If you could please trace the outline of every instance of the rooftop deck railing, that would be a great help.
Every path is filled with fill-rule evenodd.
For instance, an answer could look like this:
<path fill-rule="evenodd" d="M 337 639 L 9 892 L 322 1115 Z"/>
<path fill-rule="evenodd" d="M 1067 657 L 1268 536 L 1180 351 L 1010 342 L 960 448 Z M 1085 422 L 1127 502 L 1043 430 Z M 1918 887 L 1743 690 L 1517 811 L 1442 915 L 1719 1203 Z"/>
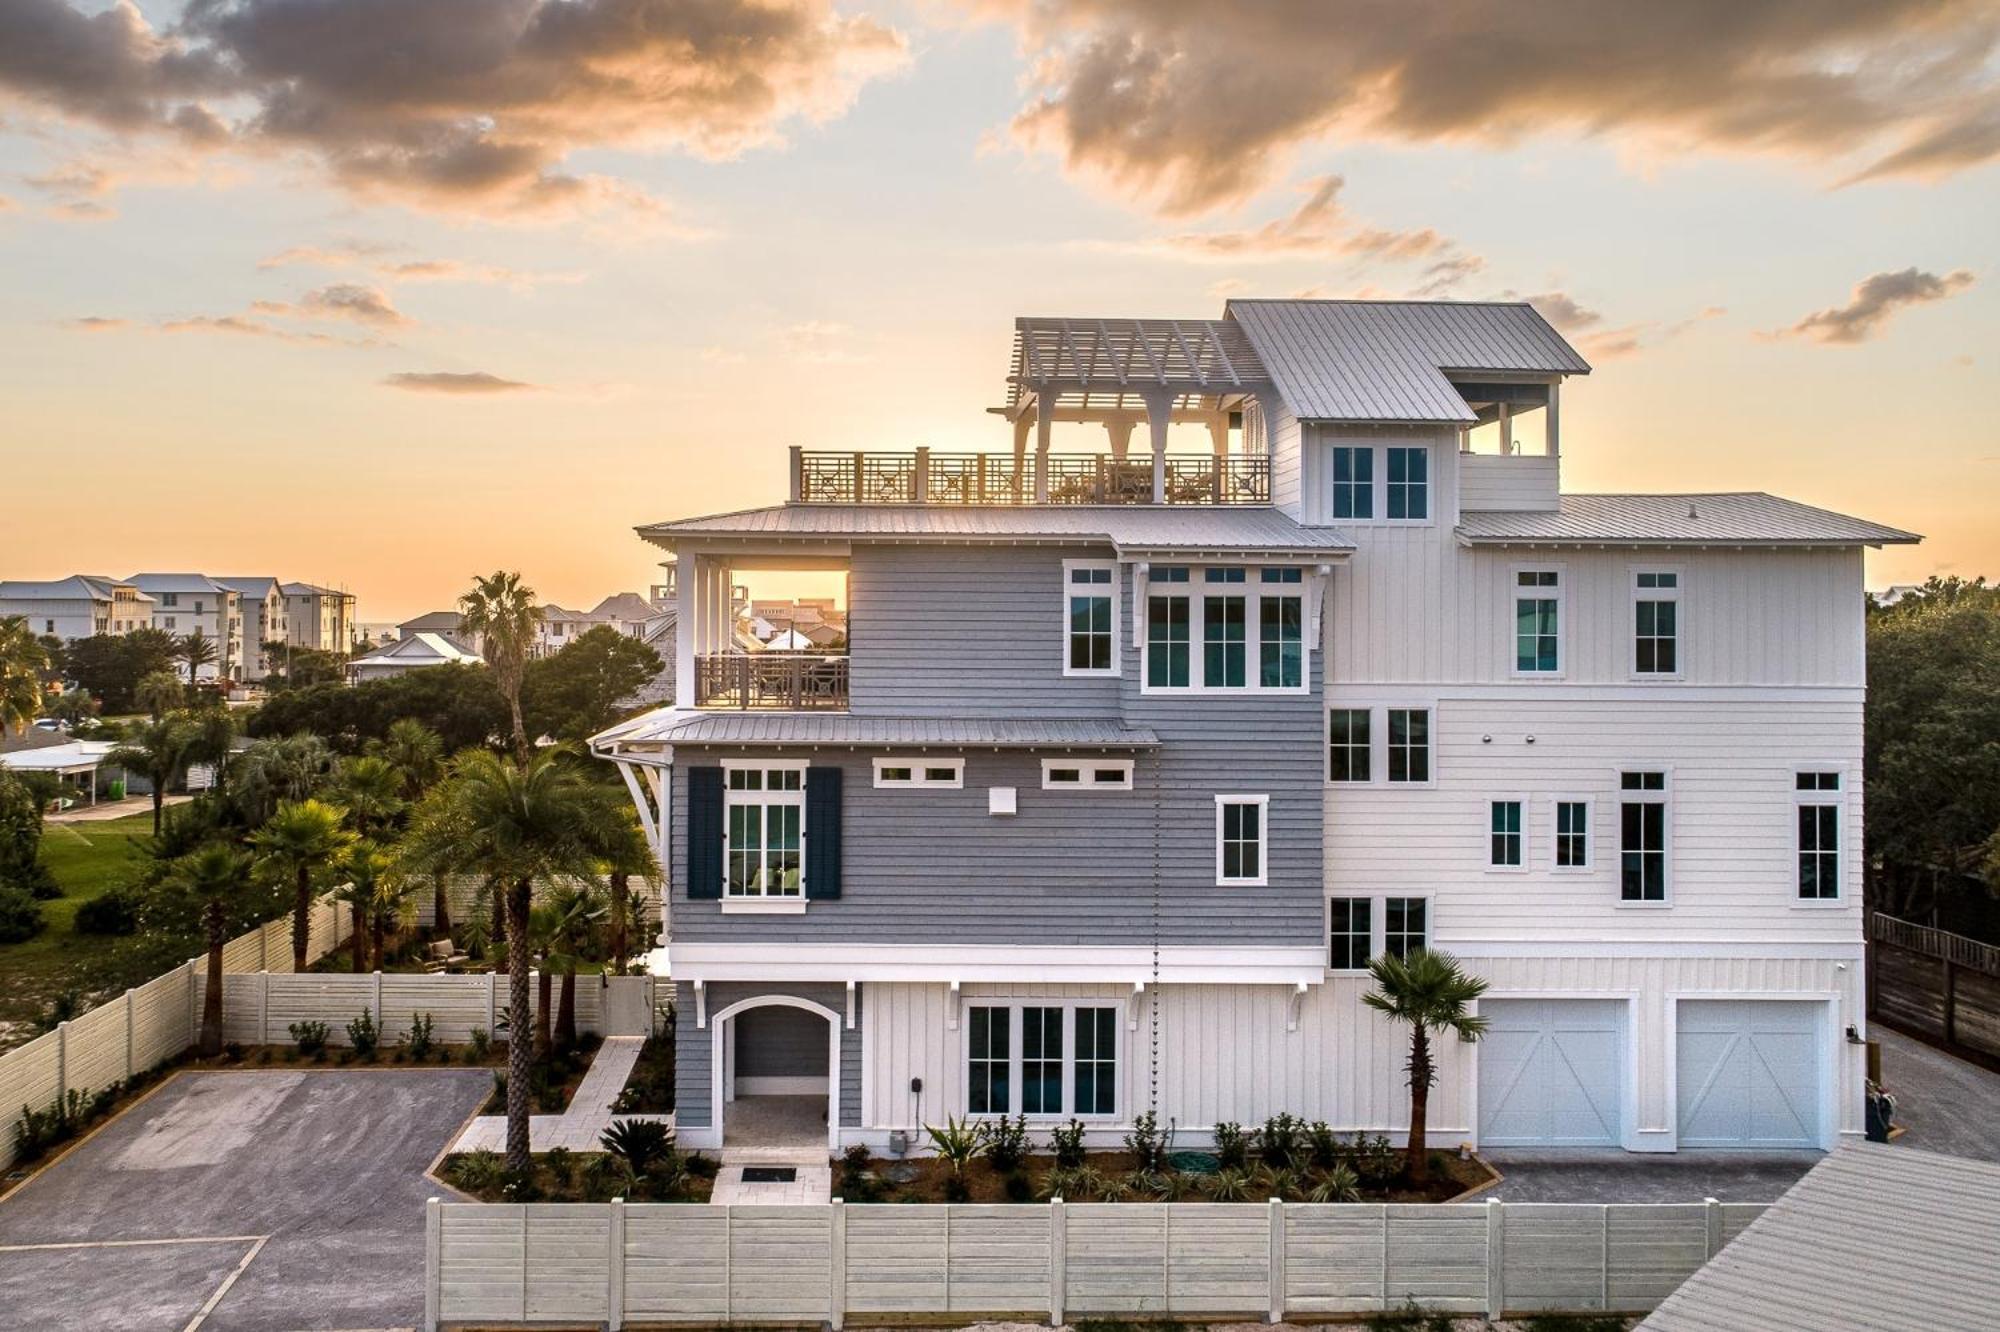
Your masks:
<path fill-rule="evenodd" d="M 922 448 L 910 453 L 828 452 L 793 449 L 792 500 L 801 503 L 981 505 L 1032 504 L 1097 505 L 1262 505 L 1270 503 L 1269 459 L 1245 455 L 1167 454 L 1156 465 L 1153 455 L 1143 454 L 1120 460 L 1101 454 L 1028 454 L 1019 466 L 1011 454 L 939 453 Z"/>
<path fill-rule="evenodd" d="M 848 707 L 849 663 L 845 655 L 773 651 L 758 653 L 699 654 L 696 659 L 696 705 L 701 708 L 780 711 L 842 711 Z"/>

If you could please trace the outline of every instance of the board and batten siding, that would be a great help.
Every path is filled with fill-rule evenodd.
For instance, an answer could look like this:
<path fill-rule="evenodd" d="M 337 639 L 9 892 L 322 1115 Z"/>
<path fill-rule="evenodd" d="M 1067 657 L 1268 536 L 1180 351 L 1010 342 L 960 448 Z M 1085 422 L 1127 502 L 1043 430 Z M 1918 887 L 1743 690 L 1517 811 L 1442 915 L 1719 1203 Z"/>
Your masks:
<path fill-rule="evenodd" d="M 1302 518 L 1301 505 L 1306 486 L 1304 461 L 1302 451 L 1304 432 L 1298 419 L 1280 395 L 1274 393 L 1257 398 L 1257 406 L 1264 419 L 1264 432 L 1269 444 L 1271 503 L 1294 518 Z"/>

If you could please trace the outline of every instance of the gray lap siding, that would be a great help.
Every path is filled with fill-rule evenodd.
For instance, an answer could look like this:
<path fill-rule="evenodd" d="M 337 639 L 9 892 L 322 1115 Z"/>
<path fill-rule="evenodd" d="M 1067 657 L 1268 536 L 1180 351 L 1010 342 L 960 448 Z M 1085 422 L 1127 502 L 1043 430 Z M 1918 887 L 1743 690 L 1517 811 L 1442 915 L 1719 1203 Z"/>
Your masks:
<path fill-rule="evenodd" d="M 845 1027 L 846 987 L 836 983 L 802 983 L 716 982 L 705 985 L 710 1028 L 700 1028 L 694 986 L 684 982 L 676 985 L 676 1123 L 689 1128 L 713 1128 L 711 1100 L 715 1076 L 712 1028 L 717 1015 L 746 998 L 779 995 L 807 999 L 840 1015 L 840 1119 L 842 1126 L 859 1126 L 861 1118 L 862 1045 L 860 1015 L 864 987 L 857 987 L 855 1002 L 856 1027 Z"/>

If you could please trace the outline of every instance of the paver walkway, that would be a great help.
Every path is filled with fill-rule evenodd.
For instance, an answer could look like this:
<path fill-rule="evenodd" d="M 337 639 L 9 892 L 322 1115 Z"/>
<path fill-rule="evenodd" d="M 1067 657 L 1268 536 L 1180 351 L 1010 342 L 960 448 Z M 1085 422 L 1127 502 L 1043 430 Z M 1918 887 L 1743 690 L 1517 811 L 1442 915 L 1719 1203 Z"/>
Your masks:
<path fill-rule="evenodd" d="M 598 1051 L 564 1114 L 530 1116 L 531 1151 L 542 1152 L 561 1147 L 574 1151 L 602 1151 L 600 1137 L 615 1122 L 623 1120 L 657 1120 L 671 1124 L 673 1115 L 615 1115 L 612 1108 L 638 1060 L 644 1037 L 608 1037 Z M 456 1153 L 480 1150 L 505 1151 L 507 1122 L 504 1116 L 481 1116 L 473 1120 L 451 1149 Z"/>
<path fill-rule="evenodd" d="M 761 1204 L 778 1205 L 824 1203 L 830 1200 L 832 1178 L 824 1117 L 826 1104 L 823 1097 L 769 1096 L 740 1096 L 728 1104 L 725 1115 L 725 1139 L 711 1201 L 715 1205 Z M 746 1182 L 742 1176 L 746 1167 L 787 1166 L 796 1172 L 793 1181 Z"/>

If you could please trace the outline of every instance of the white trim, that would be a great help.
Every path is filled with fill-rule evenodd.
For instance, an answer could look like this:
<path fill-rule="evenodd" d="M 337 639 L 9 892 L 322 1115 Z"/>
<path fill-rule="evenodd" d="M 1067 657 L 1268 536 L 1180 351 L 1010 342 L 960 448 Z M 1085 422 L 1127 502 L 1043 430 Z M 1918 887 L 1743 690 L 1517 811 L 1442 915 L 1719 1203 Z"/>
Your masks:
<path fill-rule="evenodd" d="M 1567 603 L 1568 569 L 1567 564 L 1546 562 L 1521 562 L 1511 566 L 1508 582 L 1509 596 L 1506 619 L 1509 676 L 1516 681 L 1544 681 L 1565 679 L 1568 664 L 1567 637 L 1569 615 Z M 1556 665 L 1554 670 L 1522 669 L 1520 665 L 1519 604 L 1523 600 L 1554 601 L 1556 621 L 1555 631 Z M 1524 586 L 1519 582 L 1522 574 L 1554 574 L 1554 586 Z"/>
<path fill-rule="evenodd" d="M 790 1076 L 738 1076 L 733 1079 L 735 1096 L 809 1096 L 827 1094 L 830 1084 L 830 1077 Z"/>
<path fill-rule="evenodd" d="M 1768 1002 L 1807 1003 L 1820 1006 L 1815 1035 L 1818 1050 L 1817 1085 L 1819 1116 L 1819 1148 L 1831 1152 L 1841 1138 L 1842 1030 L 1839 1018 L 1845 996 L 1839 991 L 1673 990 L 1665 993 L 1665 1112 L 1671 1117 L 1668 1129 L 1674 1150 L 1679 1151 L 1680 1110 L 1678 1093 L 1679 1023 L 1681 1005 L 1685 1002 Z M 1704 1148 L 1699 1150 L 1740 1150 L 1729 1148 Z M 1744 1151 L 1768 1150 L 1749 1146 Z"/>
<path fill-rule="evenodd" d="M 1267 886 L 1269 878 L 1269 858 L 1271 838 L 1269 832 L 1269 794 L 1216 794 L 1215 799 L 1215 865 L 1216 887 Z M 1257 874 L 1253 876 L 1229 877 L 1224 874 L 1224 812 L 1227 807 L 1250 805 L 1258 808 L 1257 849 Z"/>
<path fill-rule="evenodd" d="M 1390 527 L 1430 527 L 1438 524 L 1440 481 L 1435 448 L 1432 441 L 1418 437 L 1405 442 L 1382 442 L 1373 446 L 1381 451 L 1380 467 L 1376 469 L 1377 506 L 1375 523 Z M 1390 516 L 1388 503 L 1390 480 L 1389 455 L 1392 450 L 1414 451 L 1423 454 L 1425 475 L 1423 487 L 1425 516 L 1421 518 L 1395 518 Z"/>
<path fill-rule="evenodd" d="M 935 758 L 920 754 L 914 757 L 896 756 L 878 756 L 872 760 L 873 786 L 878 789 L 963 789 L 966 760 L 962 757 Z M 891 769 L 909 769 L 911 776 L 905 779 L 885 779 L 884 772 Z M 932 778 L 928 773 L 933 769 L 949 769 L 952 774 L 949 778 Z"/>
<path fill-rule="evenodd" d="M 1067 678 L 1118 677 L 1121 669 L 1121 640 L 1119 631 L 1121 580 L 1120 566 L 1115 559 L 1064 559 L 1062 563 L 1061 585 L 1060 656 L 1061 674 Z M 1077 668 L 1071 666 L 1071 616 L 1072 572 L 1078 570 L 1107 570 L 1111 576 L 1107 585 L 1085 584 L 1080 586 L 1092 588 L 1102 586 L 1104 595 L 1109 598 L 1109 668 Z"/>
<path fill-rule="evenodd" d="M 1389 704 L 1383 706 L 1381 734 L 1381 785 L 1394 789 L 1426 789 L 1435 787 L 1437 780 L 1438 707 L 1432 702 Z M 1391 737 L 1389 714 L 1394 711 L 1423 712 L 1426 718 L 1424 751 L 1425 755 L 1425 777 L 1421 780 L 1393 780 L 1390 775 Z M 1371 760 L 1371 773 L 1375 770 Z"/>
<path fill-rule="evenodd" d="M 1490 989 L 1473 1003 L 1475 1013 L 1481 1012 L 1481 1005 L 1488 1000 L 1551 1001 L 1568 1000 L 1615 1002 L 1623 1005 L 1623 1027 L 1620 1033 L 1620 1073 L 1622 1088 L 1618 1131 L 1620 1148 L 1630 1152 L 1657 1150 L 1640 1145 L 1645 1135 L 1669 1131 L 1638 1126 L 1640 1091 L 1638 1048 L 1642 992 L 1633 990 L 1564 990 L 1533 986 L 1520 989 Z M 1483 1145 L 1477 1139 L 1480 1117 L 1478 1105 L 1481 1076 L 1482 1043 L 1474 1043 L 1472 1069 L 1466 1081 L 1466 1098 L 1475 1149 Z"/>
<path fill-rule="evenodd" d="M 1634 682 L 1677 682 L 1683 679 L 1686 666 L 1686 636 L 1687 620 L 1683 601 L 1687 578 L 1686 570 L 1682 565 L 1635 562 L 1627 565 L 1627 605 L 1626 676 Z M 1642 601 L 1671 601 L 1675 606 L 1673 635 L 1675 670 L 1668 672 L 1642 672 L 1637 669 L 1638 603 Z M 1673 588 L 1639 588 L 1638 577 L 1642 574 L 1672 574 L 1676 580 Z"/>
<path fill-rule="evenodd" d="M 1375 723 L 1376 709 L 1369 705 L 1346 705 L 1329 704 L 1323 708 L 1323 780 L 1328 787 L 1363 787 L 1375 784 L 1379 781 L 1375 750 L 1378 729 Z M 1367 743 L 1359 747 L 1364 755 L 1368 776 L 1362 779 L 1334 778 L 1331 774 L 1331 763 L 1333 744 L 1331 733 L 1331 716 L 1335 712 L 1346 714 L 1360 714 L 1366 719 Z M 1351 747 L 1343 744 L 1342 749 Z"/>
<path fill-rule="evenodd" d="M 725 1046 L 725 1035 L 734 1036 L 730 1021 L 741 1012 L 762 1006 L 789 1006 L 825 1017 L 829 1025 L 828 1074 L 827 1082 L 828 1110 L 827 1140 L 830 1151 L 838 1149 L 839 1139 L 841 1067 L 841 1015 L 813 1001 L 791 995 L 769 994 L 743 998 L 713 1014 L 708 1024 L 711 1034 L 710 1092 L 712 1141 L 695 1141 L 704 1136 L 699 1129 L 691 1130 L 688 1146 L 719 1146 L 725 1135 L 725 1099 L 733 1099 L 734 1087 L 729 1085 L 733 1059 L 733 1039 Z"/>
<path fill-rule="evenodd" d="M 1130 792 L 1133 788 L 1135 761 L 1130 759 L 1108 760 L 1087 759 L 1081 760 L 1043 758 L 1042 763 L 1041 789 L 1069 792 L 1090 790 Z M 1052 779 L 1052 771 L 1073 769 L 1078 771 L 1080 780 L 1073 782 L 1057 782 Z M 1121 774 L 1118 781 L 1110 782 L 1096 780 L 1099 773 L 1115 771 Z"/>
<path fill-rule="evenodd" d="M 672 942 L 667 946 L 669 974 L 681 981 L 883 981 L 1050 984 L 1102 983 L 1124 985 L 1154 980 L 1154 952 L 1148 946 L 1000 945 L 804 943 L 748 939 L 723 943 Z M 1320 944 L 1228 947 L 1170 946 L 1158 950 L 1158 981 L 1169 984 L 1291 984 L 1324 979 L 1326 952 Z"/>
<path fill-rule="evenodd" d="M 722 897 L 720 909 L 722 914 L 771 915 L 802 915 L 806 913 L 807 905 L 805 898 L 801 895 L 752 896 Z"/>
<path fill-rule="evenodd" d="M 1865 945 L 1859 941 L 1810 942 L 1787 939 L 1664 937 L 1631 940 L 1518 938 L 1512 939 L 1462 935 L 1440 937 L 1433 931 L 1437 944 L 1459 957 L 1628 959 L 1637 958 L 1734 958 L 1851 961 L 1865 956 Z"/>
<path fill-rule="evenodd" d="M 1486 803 L 1486 851 L 1484 871 L 1490 874 L 1527 874 L 1532 866 L 1532 843 L 1531 832 L 1533 801 L 1526 793 L 1507 793 L 1490 796 Z M 1494 806 L 1509 804 L 1517 806 L 1518 824 L 1515 834 L 1518 843 L 1516 860 L 1511 863 L 1498 863 L 1493 858 L 1493 838 L 1498 835 L 1493 828 Z"/>
<path fill-rule="evenodd" d="M 1675 773 L 1672 764 L 1635 761 L 1614 767 L 1612 785 L 1617 810 L 1615 843 L 1617 872 L 1613 879 L 1618 892 L 1613 906 L 1626 909 L 1662 909 L 1672 906 L 1675 898 L 1675 878 L 1673 860 L 1676 840 L 1674 827 L 1675 813 Z M 1662 806 L 1661 833 L 1662 896 L 1658 899 L 1626 899 L 1623 895 L 1623 858 L 1624 852 L 1622 806 L 1627 803 L 1656 803 L 1648 798 L 1655 796 Z M 1627 772 L 1638 773 L 1656 772 L 1662 775 L 1662 786 L 1657 792 L 1638 790 L 1629 792 L 1623 787 L 1622 777 Z M 1628 802 L 1628 795 L 1639 797 Z"/>
<path fill-rule="evenodd" d="M 1791 858 L 1788 877 L 1790 905 L 1797 908 L 1823 910 L 1847 906 L 1849 898 L 1846 882 L 1849 860 L 1847 845 L 1850 825 L 1849 791 L 1851 786 L 1847 766 L 1839 761 L 1819 764 L 1796 764 L 1789 773 L 1792 810 L 1790 834 Z M 1799 894 L 1800 857 L 1804 854 L 1800 841 L 1798 810 L 1808 806 L 1830 806 L 1834 808 L 1836 823 L 1834 881 L 1837 890 L 1832 897 L 1805 898 Z M 1798 787 L 1797 778 L 1808 773 L 1833 773 L 1838 786 L 1831 790 L 1820 788 L 1803 790 Z"/>
<path fill-rule="evenodd" d="M 1587 876 L 1597 872 L 1599 831 L 1596 825 L 1599 801 L 1589 794 L 1557 792 L 1551 795 L 1549 814 L 1549 872 L 1556 875 L 1569 876 Z M 1562 865 L 1558 863 L 1561 842 L 1560 809 L 1564 804 L 1580 804 L 1584 806 L 1584 859 L 1580 865 Z"/>
<path fill-rule="evenodd" d="M 1186 696 L 1303 695 L 1311 691 L 1312 658 L 1318 636 L 1312 632 L 1313 602 L 1311 583 L 1318 576 L 1310 567 L 1296 564 L 1247 563 L 1241 560 L 1193 562 L 1161 561 L 1161 567 L 1185 569 L 1189 575 L 1187 582 L 1153 582 L 1152 571 L 1148 573 L 1147 600 L 1135 607 L 1140 693 L 1147 696 L 1180 697 Z M 1209 595 L 1240 596 L 1244 602 L 1244 682 L 1243 686 L 1208 685 L 1205 675 L 1205 600 Z M 1180 597 L 1188 601 L 1189 684 L 1182 686 L 1150 685 L 1150 597 Z M 1297 599 L 1300 604 L 1300 682 L 1297 686 L 1261 685 L 1261 605 L 1267 599 Z M 1206 573 L 1211 569 L 1241 569 L 1245 576 L 1241 583 L 1206 583 Z M 1266 569 L 1299 569 L 1300 582 L 1264 583 Z M 1207 593 L 1205 587 L 1240 590 Z"/>
<path fill-rule="evenodd" d="M 1128 1122 L 1128 1078 L 1126 1030 L 1127 1001 L 1121 998 L 1018 996 L 967 996 L 959 1020 L 967 1036 L 958 1043 L 958 1104 L 965 1119 L 982 1122 L 1024 1116 L 1030 1125 L 1057 1126 L 1074 1117 L 1086 1124 L 1112 1124 Z M 1053 1008 L 1062 1011 L 1062 1110 L 1029 1113 L 1020 1108 L 1025 1027 L 1020 1013 L 1026 1008 Z M 1008 1068 L 1010 1103 L 1003 1111 L 974 1112 L 970 1108 L 970 1012 L 979 1008 L 1010 1010 Z M 1109 1009 L 1113 1011 L 1113 1112 L 1075 1112 L 1075 1012 L 1079 1009 Z"/>

